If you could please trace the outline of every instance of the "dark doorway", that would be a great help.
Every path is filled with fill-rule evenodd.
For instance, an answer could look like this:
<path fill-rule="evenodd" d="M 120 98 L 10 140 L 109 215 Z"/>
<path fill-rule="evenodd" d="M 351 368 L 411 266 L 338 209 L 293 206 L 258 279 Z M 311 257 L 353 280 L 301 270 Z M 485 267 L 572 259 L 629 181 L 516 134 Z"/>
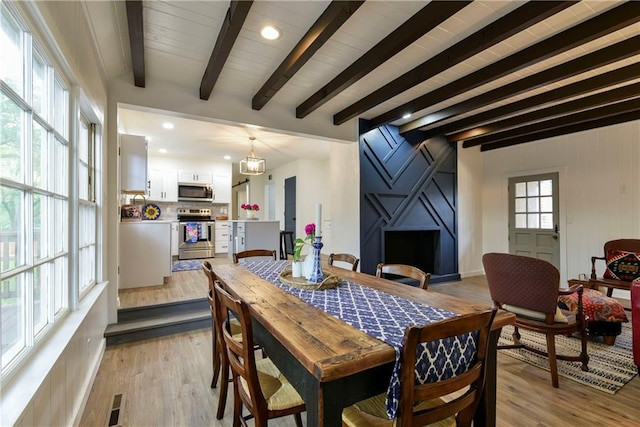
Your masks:
<path fill-rule="evenodd" d="M 285 231 L 292 231 L 295 237 L 296 227 L 296 176 L 285 179 L 284 183 L 285 187 L 284 194 L 284 221 Z M 287 241 L 285 241 L 286 247 L 286 251 L 289 255 L 293 253 L 293 248 L 287 247 L 291 244 Z"/>

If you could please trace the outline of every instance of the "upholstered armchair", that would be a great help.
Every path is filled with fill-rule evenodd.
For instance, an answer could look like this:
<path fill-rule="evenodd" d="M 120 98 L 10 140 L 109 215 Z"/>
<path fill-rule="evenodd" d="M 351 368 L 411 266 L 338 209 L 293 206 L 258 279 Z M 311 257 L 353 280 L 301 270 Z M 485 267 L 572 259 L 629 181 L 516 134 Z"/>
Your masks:
<path fill-rule="evenodd" d="M 634 362 L 637 366 L 640 374 L 640 283 L 636 283 L 631 286 L 632 323 L 632 339 Z"/>

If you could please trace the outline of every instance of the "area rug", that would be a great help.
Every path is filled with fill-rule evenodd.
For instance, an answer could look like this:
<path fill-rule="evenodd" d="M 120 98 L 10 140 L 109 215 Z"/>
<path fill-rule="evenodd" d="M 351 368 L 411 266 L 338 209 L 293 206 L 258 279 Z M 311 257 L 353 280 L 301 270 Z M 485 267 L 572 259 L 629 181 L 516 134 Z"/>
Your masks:
<path fill-rule="evenodd" d="M 605 345 L 595 337 L 590 337 L 588 343 L 589 365 L 589 372 L 582 372 L 580 362 L 570 362 L 558 360 L 558 373 L 560 377 L 566 378 L 610 394 L 614 394 L 628 382 L 639 372 L 633 361 L 631 333 L 631 322 L 623 323 L 621 335 L 617 336 L 614 346 Z M 506 349 L 500 350 L 500 354 L 506 354 L 520 360 L 549 371 L 548 359 L 526 350 L 520 349 Z M 556 336 L 556 354 L 579 354 L 580 348 L 580 338 Z M 544 335 L 527 331 L 520 328 L 521 340 L 532 346 L 546 351 L 546 339 Z M 513 326 L 508 326 L 503 328 L 499 341 L 499 345 L 512 345 Z"/>
<path fill-rule="evenodd" d="M 174 261 L 172 264 L 172 271 L 175 272 L 180 271 L 197 270 L 202 268 L 202 261 L 194 260 L 185 260 L 181 261 Z"/>

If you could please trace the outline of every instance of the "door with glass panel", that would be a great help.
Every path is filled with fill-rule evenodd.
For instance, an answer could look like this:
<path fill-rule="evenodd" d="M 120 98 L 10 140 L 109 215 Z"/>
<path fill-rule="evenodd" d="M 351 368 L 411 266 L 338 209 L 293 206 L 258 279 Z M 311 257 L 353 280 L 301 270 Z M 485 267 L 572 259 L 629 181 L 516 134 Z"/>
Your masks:
<path fill-rule="evenodd" d="M 558 172 L 540 175 L 510 178 L 509 183 L 509 252 L 513 254 L 524 255 L 546 260 L 560 269 L 558 222 L 558 208 L 559 204 L 558 189 Z"/>

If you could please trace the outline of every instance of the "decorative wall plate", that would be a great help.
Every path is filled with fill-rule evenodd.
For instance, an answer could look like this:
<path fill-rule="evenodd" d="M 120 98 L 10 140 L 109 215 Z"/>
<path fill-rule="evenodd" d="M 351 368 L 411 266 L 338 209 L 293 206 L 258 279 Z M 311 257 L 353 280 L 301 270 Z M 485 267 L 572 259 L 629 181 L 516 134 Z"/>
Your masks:
<path fill-rule="evenodd" d="M 142 214 L 144 220 L 156 220 L 161 214 L 161 210 L 158 205 L 154 204 L 146 204 L 143 208 Z"/>

